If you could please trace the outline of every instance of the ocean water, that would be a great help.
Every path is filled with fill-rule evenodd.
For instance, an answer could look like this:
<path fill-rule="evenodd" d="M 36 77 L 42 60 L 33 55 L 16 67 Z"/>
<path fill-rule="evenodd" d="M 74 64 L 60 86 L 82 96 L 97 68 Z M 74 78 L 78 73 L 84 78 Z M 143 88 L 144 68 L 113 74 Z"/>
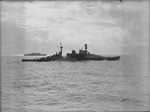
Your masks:
<path fill-rule="evenodd" d="M 136 58 L 132 56 L 122 56 L 119 61 L 93 61 L 65 62 L 58 61 L 48 62 L 20 62 L 23 57 L 19 56 L 6 56 L 1 58 L 1 111 L 4 112 L 92 112 L 125 111 L 145 111 L 150 110 L 150 83 L 149 64 L 149 60 L 142 58 Z"/>

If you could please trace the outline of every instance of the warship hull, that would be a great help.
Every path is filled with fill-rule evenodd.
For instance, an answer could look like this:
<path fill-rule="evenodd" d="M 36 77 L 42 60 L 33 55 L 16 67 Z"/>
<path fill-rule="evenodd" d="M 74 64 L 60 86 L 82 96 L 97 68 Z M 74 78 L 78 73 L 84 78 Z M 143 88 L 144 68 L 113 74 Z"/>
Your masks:
<path fill-rule="evenodd" d="M 22 62 L 44 62 L 53 61 L 55 60 L 42 60 L 30 59 L 22 59 Z"/>
<path fill-rule="evenodd" d="M 22 59 L 23 62 L 31 62 L 29 61 L 36 62 L 43 62 L 56 61 L 78 61 L 87 60 L 100 61 L 115 61 L 120 59 L 120 56 L 115 56 L 117 57 L 105 57 L 101 58 L 103 57 L 99 58 L 90 58 L 78 59 L 72 58 L 74 59 L 69 58 L 71 59 L 64 58 L 52 59 L 48 58 L 50 59 L 45 58 L 35 59 Z"/>
<path fill-rule="evenodd" d="M 60 49 L 59 53 L 57 52 L 51 56 L 43 57 L 44 58 L 29 59 L 22 59 L 23 62 L 35 61 L 40 62 L 56 61 L 77 61 L 88 60 L 103 61 L 103 60 L 106 61 L 104 60 L 109 61 L 115 61 L 120 59 L 120 56 L 112 56 L 108 57 L 94 54 L 90 54 L 87 49 L 87 44 L 85 44 L 85 50 L 79 50 L 79 54 L 78 52 L 77 54 L 75 50 L 72 50 L 72 53 L 67 53 L 67 54 L 64 58 L 62 55 L 62 49 L 63 47 L 60 42 Z M 33 53 L 36 54 L 38 53 Z M 40 54 L 39 52 L 38 54 Z"/>

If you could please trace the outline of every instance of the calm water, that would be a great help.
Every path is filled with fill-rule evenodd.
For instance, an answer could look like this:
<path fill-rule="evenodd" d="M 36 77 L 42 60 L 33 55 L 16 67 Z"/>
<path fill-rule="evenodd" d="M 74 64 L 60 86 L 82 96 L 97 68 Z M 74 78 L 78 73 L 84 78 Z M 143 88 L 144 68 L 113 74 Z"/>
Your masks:
<path fill-rule="evenodd" d="M 149 62 L 145 59 L 140 58 L 136 59 L 131 56 L 122 56 L 120 61 L 91 61 L 69 62 L 57 62 L 59 61 L 51 62 L 21 62 L 22 57 L 12 57 L 8 56 L 6 57 L 2 57 L 1 65 L 1 87 L 2 93 L 1 104 L 2 112 L 89 112 L 112 111 L 117 111 L 146 110 L 150 110 L 150 87 Z"/>

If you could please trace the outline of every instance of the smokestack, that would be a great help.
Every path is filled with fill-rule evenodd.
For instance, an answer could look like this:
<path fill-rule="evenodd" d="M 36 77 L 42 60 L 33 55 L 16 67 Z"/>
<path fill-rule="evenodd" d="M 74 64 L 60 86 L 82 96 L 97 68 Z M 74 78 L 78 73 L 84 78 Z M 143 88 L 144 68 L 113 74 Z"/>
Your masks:
<path fill-rule="evenodd" d="M 62 57 L 62 49 L 63 47 L 61 41 L 60 43 L 60 54 Z"/>
<path fill-rule="evenodd" d="M 87 44 L 85 44 L 85 52 L 87 49 Z"/>

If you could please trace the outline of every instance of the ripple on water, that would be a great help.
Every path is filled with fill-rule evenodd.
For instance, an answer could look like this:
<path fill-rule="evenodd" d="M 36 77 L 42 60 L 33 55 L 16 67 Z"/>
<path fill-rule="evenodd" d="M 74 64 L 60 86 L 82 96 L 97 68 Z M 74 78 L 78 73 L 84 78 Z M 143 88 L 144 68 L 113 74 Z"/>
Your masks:
<path fill-rule="evenodd" d="M 44 92 L 45 90 L 46 92 L 53 91 L 61 91 L 59 92 L 64 91 L 68 90 L 67 89 L 63 87 L 55 85 L 47 85 L 49 86 L 44 87 L 46 86 L 38 88 L 37 87 L 36 91 Z"/>
<path fill-rule="evenodd" d="M 79 87 L 79 84 L 72 83 L 71 83 L 64 84 L 65 87 L 70 88 L 75 88 Z"/>
<path fill-rule="evenodd" d="M 144 98 L 149 98 L 149 94 L 146 92 L 149 90 L 145 75 L 145 69 L 142 64 L 135 63 L 127 57 L 124 61 L 120 60 L 115 62 L 109 62 L 105 61 L 101 62 L 96 61 L 78 62 L 58 62 L 36 63 L 23 63 L 19 60 L 17 63 L 12 61 L 11 59 L 9 63 L 4 62 L 5 66 L 3 64 L 2 75 L 2 106 L 5 112 L 98 112 L 103 109 L 106 110 L 118 110 L 120 111 L 145 109 L 145 110 L 149 110 L 149 100 Z M 148 106 L 145 108 L 146 103 Z"/>
<path fill-rule="evenodd" d="M 86 95 L 85 94 L 77 93 L 72 93 L 65 95 L 65 99 L 69 102 L 85 102 L 82 100 L 86 100 Z"/>

